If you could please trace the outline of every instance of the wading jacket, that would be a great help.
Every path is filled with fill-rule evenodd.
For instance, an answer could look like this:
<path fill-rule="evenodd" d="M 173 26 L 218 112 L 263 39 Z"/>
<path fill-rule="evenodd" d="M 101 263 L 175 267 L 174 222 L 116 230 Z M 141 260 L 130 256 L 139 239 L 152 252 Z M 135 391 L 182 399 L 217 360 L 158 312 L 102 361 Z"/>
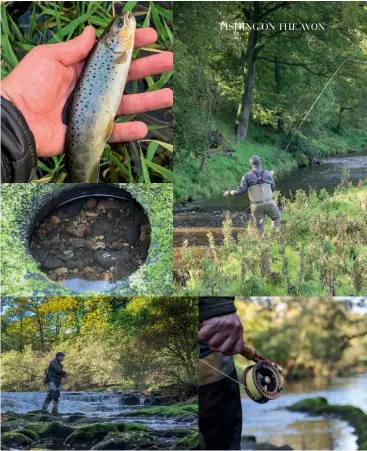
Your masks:
<path fill-rule="evenodd" d="M 34 137 L 22 113 L 9 101 L 1 96 L 1 183 L 15 183 L 30 182 L 35 174 L 37 164 L 36 147 Z"/>
<path fill-rule="evenodd" d="M 257 175 L 253 170 L 246 173 L 242 178 L 240 186 L 233 190 L 235 195 L 238 196 L 242 195 L 247 192 L 250 186 L 258 185 L 258 178 L 257 174 L 259 174 L 263 171 L 262 176 L 262 183 L 270 184 L 272 191 L 276 190 L 275 189 L 275 183 L 272 175 L 269 171 L 265 170 L 260 166 L 256 169 Z"/>
<path fill-rule="evenodd" d="M 63 370 L 63 366 L 59 360 L 55 359 L 53 359 L 50 363 L 47 370 L 46 376 L 45 378 L 47 382 L 52 382 L 61 383 L 62 378 L 67 374 L 67 372 Z"/>

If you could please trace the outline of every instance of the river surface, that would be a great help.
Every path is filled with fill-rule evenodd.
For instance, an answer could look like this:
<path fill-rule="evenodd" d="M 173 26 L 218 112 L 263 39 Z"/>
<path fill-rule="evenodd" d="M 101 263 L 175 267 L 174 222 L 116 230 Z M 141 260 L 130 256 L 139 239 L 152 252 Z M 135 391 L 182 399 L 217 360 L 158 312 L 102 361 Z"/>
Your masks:
<path fill-rule="evenodd" d="M 124 393 L 102 392 L 61 392 L 59 407 L 59 414 L 83 413 L 89 417 L 97 416 L 106 418 L 106 421 L 121 421 L 120 413 L 127 413 L 136 409 L 144 408 L 145 396 L 138 396 L 136 405 L 129 405 L 127 397 L 124 402 Z M 26 413 L 33 410 L 40 410 L 47 392 L 3 392 L 1 395 L 1 411 L 4 413 L 9 410 L 19 413 Z M 124 422 L 139 422 L 158 430 L 165 430 L 173 428 L 193 426 L 193 422 L 179 421 L 175 419 L 156 417 L 148 417 L 128 416 L 123 418 Z"/>
<path fill-rule="evenodd" d="M 330 404 L 343 405 L 352 405 L 360 408 L 367 413 L 367 373 L 361 376 L 335 379 L 329 386 L 325 381 L 310 381 L 284 384 L 284 390 L 279 398 L 264 404 L 256 404 L 247 397 L 246 393 L 242 390 L 243 427 L 242 436 L 255 435 L 257 443 L 270 443 L 277 446 L 288 445 L 297 450 L 344 450 L 353 451 L 358 449 L 356 437 L 353 433 L 353 428 L 347 423 L 338 419 L 312 416 L 299 412 L 290 412 L 284 408 L 304 399 L 319 396 L 325 397 Z"/>
<path fill-rule="evenodd" d="M 250 208 L 248 195 L 223 197 L 222 193 L 203 199 L 199 199 L 184 205 L 175 206 L 174 226 L 175 268 L 179 267 L 180 249 L 184 241 L 188 240 L 190 246 L 195 247 L 199 256 L 208 245 L 207 233 L 211 231 L 216 243 L 220 245 L 223 239 L 221 227 L 227 211 L 232 219 L 234 236 L 243 230 L 244 221 L 249 220 Z M 344 168 L 349 171 L 349 180 L 356 186 L 360 180 L 367 179 L 367 152 L 328 158 L 321 161 L 320 165 L 314 165 L 303 168 L 299 168 L 291 171 L 281 177 L 274 176 L 277 189 L 283 197 L 288 197 L 297 190 L 302 189 L 308 192 L 310 188 L 318 191 L 324 188 L 329 192 L 333 192 L 341 180 Z"/>
<path fill-rule="evenodd" d="M 287 173 L 280 177 L 275 174 L 274 177 L 277 189 L 284 196 L 289 197 L 290 193 L 300 189 L 307 190 L 312 188 L 318 191 L 324 188 L 331 193 L 340 182 L 342 176 L 343 170 L 349 170 L 349 179 L 355 185 L 359 180 L 363 180 L 367 178 L 367 152 L 328 158 L 322 160 L 320 165 L 315 164 L 304 168 L 298 168 Z M 248 197 L 246 193 L 242 196 L 231 196 L 224 198 L 222 193 L 205 199 L 199 199 L 188 204 L 180 210 L 186 210 L 209 211 L 218 210 L 243 211 L 249 207 Z M 248 171 L 245 168 L 244 172 Z M 233 188 L 229 186 L 228 189 Z"/>

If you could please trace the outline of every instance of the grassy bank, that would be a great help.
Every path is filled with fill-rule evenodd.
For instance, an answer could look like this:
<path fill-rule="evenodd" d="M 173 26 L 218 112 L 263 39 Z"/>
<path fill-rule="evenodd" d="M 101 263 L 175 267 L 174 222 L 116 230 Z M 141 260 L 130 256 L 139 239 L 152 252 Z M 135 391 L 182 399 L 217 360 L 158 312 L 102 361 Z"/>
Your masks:
<path fill-rule="evenodd" d="M 345 180 L 331 196 L 324 189 L 317 193 L 312 191 L 308 193 L 300 190 L 290 199 L 281 198 L 283 207 L 281 232 L 271 235 L 268 220 L 265 236 L 261 238 L 252 222 L 244 223 L 244 231 L 233 237 L 230 215 L 222 224 L 223 246 L 216 245 L 212 235 L 208 233 L 208 246 L 198 255 L 196 249 L 185 244 L 182 248 L 180 266 L 176 273 L 178 283 L 175 290 L 181 295 L 240 295 L 269 296 L 288 295 L 292 296 L 333 295 L 367 295 L 367 284 L 364 275 L 367 271 L 367 180 L 354 189 Z"/>
<path fill-rule="evenodd" d="M 355 429 L 355 433 L 357 436 L 357 442 L 359 446 L 359 450 L 367 450 L 367 432 L 366 428 L 367 420 L 367 416 L 361 409 L 348 405 L 338 406 L 340 405 L 329 405 L 326 399 L 321 397 L 317 398 L 311 398 L 300 401 L 288 408 L 288 410 L 305 412 L 311 415 L 323 415 L 336 417 L 347 422 Z"/>
<path fill-rule="evenodd" d="M 237 141 L 233 131 L 233 125 L 228 124 L 223 120 L 216 119 L 213 124 L 213 129 L 217 128 L 223 136 L 221 145 L 216 149 L 208 149 L 208 153 L 219 152 L 219 154 L 207 159 L 204 170 L 200 170 L 201 161 L 197 159 L 187 158 L 184 163 L 176 168 L 174 178 L 174 198 L 176 202 L 186 201 L 190 196 L 195 199 L 209 197 L 225 190 L 239 185 L 242 177 L 249 169 L 249 161 L 252 154 L 260 155 L 265 168 L 274 170 L 276 175 L 280 176 L 300 165 L 308 164 L 313 158 L 322 158 L 334 155 L 348 154 L 348 150 L 361 151 L 366 148 L 367 136 L 364 136 L 360 130 L 342 130 L 339 134 L 331 129 L 325 129 L 309 137 L 302 135 L 292 140 L 291 153 L 284 150 L 289 140 L 283 138 L 278 134 L 263 127 L 252 125 L 247 141 Z M 223 146 L 232 148 L 236 151 L 231 158 L 223 151 Z"/>

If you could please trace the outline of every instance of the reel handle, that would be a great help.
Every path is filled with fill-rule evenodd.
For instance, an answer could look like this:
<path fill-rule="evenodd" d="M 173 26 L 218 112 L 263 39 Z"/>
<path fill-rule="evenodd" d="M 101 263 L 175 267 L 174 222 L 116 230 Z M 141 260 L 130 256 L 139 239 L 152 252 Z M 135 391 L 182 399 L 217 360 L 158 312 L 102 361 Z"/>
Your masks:
<path fill-rule="evenodd" d="M 282 367 L 273 362 L 261 355 L 257 353 L 257 351 L 253 348 L 249 346 L 244 343 L 243 346 L 241 354 L 243 356 L 247 359 L 250 360 L 257 362 L 263 360 L 261 361 L 266 361 L 271 363 L 278 371 L 278 372 L 282 372 Z"/>

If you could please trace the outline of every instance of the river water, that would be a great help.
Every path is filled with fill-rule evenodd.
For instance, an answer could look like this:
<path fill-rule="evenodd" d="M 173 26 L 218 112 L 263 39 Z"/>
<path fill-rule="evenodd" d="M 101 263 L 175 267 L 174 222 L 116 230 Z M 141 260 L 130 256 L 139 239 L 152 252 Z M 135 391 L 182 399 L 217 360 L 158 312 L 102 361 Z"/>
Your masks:
<path fill-rule="evenodd" d="M 349 171 L 349 178 L 355 185 L 360 180 L 367 179 L 367 154 L 365 152 L 348 155 L 328 158 L 321 161 L 320 165 L 315 164 L 304 168 L 297 168 L 280 177 L 275 174 L 274 177 L 277 189 L 284 196 L 289 197 L 290 192 L 294 192 L 299 189 L 308 190 L 311 188 L 318 190 L 324 188 L 331 193 L 340 182 L 344 168 Z M 211 211 L 216 210 L 243 211 L 249 207 L 248 198 L 247 194 L 240 196 L 231 196 L 224 198 L 222 193 L 206 199 L 200 199 L 185 205 L 181 210 Z M 245 168 L 244 173 L 249 169 Z M 229 186 L 228 189 L 233 188 Z"/>
<path fill-rule="evenodd" d="M 358 449 L 356 437 L 353 433 L 353 428 L 346 422 L 331 418 L 309 416 L 300 412 L 290 412 L 284 408 L 303 399 L 318 396 L 324 396 L 330 404 L 345 405 L 349 404 L 360 408 L 367 413 L 367 374 L 355 377 L 340 378 L 327 385 L 325 381 L 310 381 L 284 384 L 284 390 L 279 398 L 264 404 L 256 404 L 247 397 L 246 393 L 242 390 L 243 428 L 243 436 L 254 435 L 258 443 L 270 443 L 277 446 L 288 445 L 297 450 L 344 450 L 353 451 Z"/>

